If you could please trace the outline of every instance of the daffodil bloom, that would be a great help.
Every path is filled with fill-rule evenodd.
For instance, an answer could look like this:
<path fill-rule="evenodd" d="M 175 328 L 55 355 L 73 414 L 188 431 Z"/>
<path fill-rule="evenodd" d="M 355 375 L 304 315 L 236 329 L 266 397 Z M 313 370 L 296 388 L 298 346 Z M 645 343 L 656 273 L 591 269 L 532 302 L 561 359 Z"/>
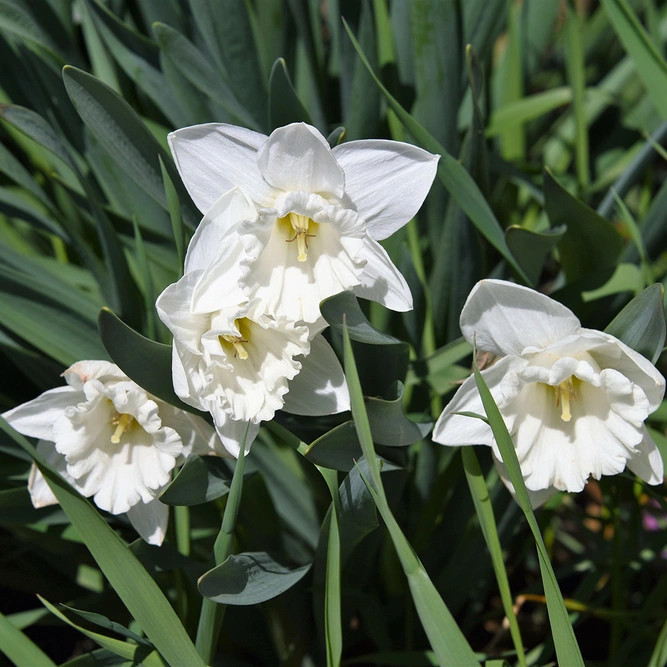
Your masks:
<path fill-rule="evenodd" d="M 149 543 L 161 544 L 164 538 L 168 517 L 168 508 L 157 499 L 158 492 L 170 481 L 172 469 L 193 451 L 200 454 L 225 453 L 217 442 L 214 430 L 200 418 L 173 407 L 149 395 L 120 371 L 118 367 L 106 361 L 80 361 L 64 372 L 67 386 L 48 390 L 38 397 L 3 414 L 3 418 L 20 433 L 39 439 L 37 450 L 62 476 L 84 496 L 92 497 L 99 508 L 116 515 L 125 513 L 139 534 Z M 57 500 L 37 467 L 33 465 L 29 481 L 29 489 L 34 507 L 56 504 Z"/>
<path fill-rule="evenodd" d="M 512 437 L 526 485 L 534 505 L 539 505 L 557 490 L 573 492 L 581 491 L 589 478 L 620 473 L 627 467 L 649 484 L 660 484 L 664 479 L 663 461 L 644 424 L 645 420 L 662 402 L 666 381 L 648 360 L 611 335 L 582 327 L 574 314 L 564 306 L 546 296 L 527 288 L 499 280 L 483 280 L 474 287 L 462 311 L 460 322 L 464 337 L 479 349 L 499 358 L 482 373 Z M 437 422 L 432 439 L 444 445 L 484 444 L 491 446 L 503 480 L 511 487 L 490 427 L 483 421 L 457 413 L 485 413 L 472 375 L 461 386 Z"/>
<path fill-rule="evenodd" d="M 322 323 L 305 326 L 281 316 L 268 316 L 265 302 L 258 298 L 247 300 L 239 284 L 240 267 L 238 262 L 239 246 L 230 245 L 221 230 L 232 228 L 257 215 L 254 204 L 236 187 L 222 196 L 214 206 L 215 214 L 205 216 L 188 248 L 183 277 L 160 295 L 156 305 L 159 316 L 174 335 L 173 358 L 173 380 L 175 392 L 186 404 L 211 413 L 221 440 L 228 451 L 237 456 L 246 423 L 250 423 L 246 445 L 247 449 L 258 432 L 258 422 L 272 419 L 276 410 L 284 409 L 297 414 L 312 415 L 330 414 L 349 409 L 349 396 L 342 369 L 333 351 L 321 334 Z M 221 273 L 212 269 L 222 265 L 229 269 Z"/>
<path fill-rule="evenodd" d="M 206 215 L 205 222 L 215 223 L 230 201 L 222 195 L 238 186 L 258 210 L 246 219 L 227 219 L 228 225 L 215 224 L 226 245 L 233 247 L 233 263 L 228 255 L 210 267 L 210 281 L 239 284 L 248 299 L 259 298 L 266 306 L 266 315 L 313 323 L 320 317 L 319 301 L 351 288 L 359 295 L 401 312 L 412 309 L 412 298 L 406 282 L 379 243 L 408 222 L 416 213 L 431 187 L 439 158 L 413 145 L 385 140 L 358 140 L 330 148 L 326 140 L 315 128 L 300 122 L 276 129 L 269 137 L 240 127 L 213 123 L 180 129 L 168 137 L 181 176 L 197 207 Z"/>

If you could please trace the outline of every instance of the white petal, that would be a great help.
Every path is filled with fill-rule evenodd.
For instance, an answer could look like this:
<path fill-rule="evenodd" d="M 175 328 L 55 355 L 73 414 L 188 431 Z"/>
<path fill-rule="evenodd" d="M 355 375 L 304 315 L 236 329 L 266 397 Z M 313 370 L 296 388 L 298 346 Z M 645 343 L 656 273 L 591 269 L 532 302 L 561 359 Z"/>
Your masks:
<path fill-rule="evenodd" d="M 177 282 L 170 285 L 161 293 L 156 302 L 156 308 L 158 315 L 162 321 L 169 329 L 182 346 L 193 353 L 200 353 L 201 349 L 200 337 L 208 328 L 210 317 L 208 313 L 198 314 L 193 314 L 191 307 L 194 291 L 203 273 L 198 271 L 187 273 Z"/>
<path fill-rule="evenodd" d="M 41 472 L 33 462 L 31 467 L 28 485 L 28 490 L 30 494 L 32 503 L 35 508 L 39 508 L 58 504 L 58 500 L 52 491 Z M 37 447 L 37 453 L 49 463 L 55 471 L 72 484 L 75 485 L 75 481 L 67 472 L 67 465 L 65 457 L 57 451 L 53 442 L 39 440 Z"/>
<path fill-rule="evenodd" d="M 32 400 L 5 412 L 2 416 L 15 430 L 27 436 L 54 441 L 53 424 L 62 415 L 66 408 L 85 400 L 84 394 L 73 387 L 65 386 L 49 390 Z"/>
<path fill-rule="evenodd" d="M 140 502 L 136 504 L 127 511 L 127 516 L 133 526 L 142 539 L 148 543 L 153 545 L 160 546 L 163 542 L 167 529 L 169 514 L 169 507 L 160 502 L 156 497 L 148 502 Z"/>
<path fill-rule="evenodd" d="M 350 409 L 350 398 L 343 370 L 332 348 L 320 333 L 311 340 L 311 350 L 309 354 L 301 359 L 302 369 L 289 383 L 289 391 L 285 396 L 284 410 L 293 414 L 316 416 L 338 413 Z"/>
<path fill-rule="evenodd" d="M 236 224 L 244 220 L 254 220 L 258 215 L 252 202 L 239 188 L 235 187 L 218 198 L 208 211 L 199 225 L 189 244 L 185 258 L 184 269 L 186 273 L 191 271 L 204 270 L 229 252 L 230 241 L 228 236 Z"/>
<path fill-rule="evenodd" d="M 535 491 L 530 489 L 527 489 L 532 508 L 535 509 L 542 505 L 559 490 L 554 487 L 549 487 L 547 488 Z M 500 477 L 503 482 L 513 496 L 516 496 L 515 488 L 509 478 L 509 475 L 505 466 L 494 454 L 494 461 Z"/>
<path fill-rule="evenodd" d="M 359 256 L 367 262 L 361 277 L 361 284 L 354 288 L 354 292 L 358 297 L 376 301 L 388 308 L 400 312 L 410 311 L 414 305 L 410 289 L 404 277 L 392 262 L 384 248 L 378 243 L 369 237 L 365 241 Z"/>
<path fill-rule="evenodd" d="M 249 452 L 251 446 L 259 432 L 260 425 L 233 420 L 225 413 L 221 410 L 213 408 L 212 413 L 217 432 L 224 449 L 220 454 L 224 456 L 225 452 L 232 455 L 234 458 L 238 458 L 242 441 L 247 430 L 245 449 L 245 455 Z"/>
<path fill-rule="evenodd" d="M 487 279 L 477 283 L 468 297 L 461 314 L 460 323 L 463 335 L 472 344 L 476 338 L 477 348 L 499 355 L 511 354 L 520 355 L 527 346 L 541 349 L 559 341 L 569 335 L 577 333 L 580 327 L 579 321 L 569 309 L 548 297 L 528 288 L 504 281 Z"/>
<path fill-rule="evenodd" d="M 220 123 L 210 123 L 181 129 L 167 135 L 178 170 L 191 197 L 202 213 L 206 213 L 221 195 L 235 186 L 239 187 L 255 202 L 262 206 L 270 206 L 275 196 L 272 189 L 263 179 L 257 165 L 257 151 L 266 142 L 266 136 L 244 128 Z"/>
<path fill-rule="evenodd" d="M 437 421 L 433 433 L 432 439 L 436 442 L 449 446 L 457 446 L 478 444 L 491 445 L 495 443 L 490 427 L 482 420 L 472 417 L 454 414 L 460 412 L 469 412 L 486 416 L 473 374 L 460 387 Z M 506 389 L 503 382 L 510 371 L 515 371 L 525 365 L 525 361 L 512 357 L 505 357 L 481 372 L 494 398 L 497 403 L 506 402 L 511 399 L 505 395 Z"/>
<path fill-rule="evenodd" d="M 602 367 L 612 368 L 618 371 L 627 378 L 641 387 L 649 400 L 650 412 L 655 411 L 661 403 L 665 392 L 665 379 L 650 361 L 637 352 L 609 334 L 592 330 L 582 329 L 590 337 L 594 336 L 608 344 L 598 347 L 590 352 Z"/>
<path fill-rule="evenodd" d="M 629 459 L 627 463 L 628 468 L 636 475 L 648 483 L 654 485 L 662 484 L 664 480 L 664 463 L 661 454 L 650 435 L 647 429 L 644 429 L 644 437 L 637 449 L 637 455 Z"/>
<path fill-rule="evenodd" d="M 385 239 L 406 224 L 418 211 L 430 189 L 435 176 L 439 157 L 413 145 L 385 140 L 360 140 L 341 144 L 333 149 L 334 156 L 344 170 L 346 194 L 354 204 L 358 213 L 367 223 L 370 236 L 376 240 Z"/>
<path fill-rule="evenodd" d="M 328 193 L 342 198 L 345 187 L 345 179 L 343 171 L 334 158 L 327 141 L 316 128 L 304 123 L 294 123 L 274 130 L 267 141 L 258 152 L 258 165 L 264 179 L 275 188 L 286 192 L 298 190 L 315 193 Z"/>
<path fill-rule="evenodd" d="M 63 373 L 63 375 L 68 383 L 77 389 L 81 389 L 82 385 L 91 379 L 101 379 L 108 381 L 115 379 L 127 379 L 127 377 L 116 364 L 101 360 L 82 360 L 74 364 Z"/>
<path fill-rule="evenodd" d="M 179 463 L 192 453 L 203 455 L 210 454 L 216 450 L 218 437 L 213 427 L 202 418 L 167 404 L 159 400 L 158 404 L 161 420 L 164 426 L 168 426 L 178 433 L 183 443 L 183 449 L 179 457 Z"/>

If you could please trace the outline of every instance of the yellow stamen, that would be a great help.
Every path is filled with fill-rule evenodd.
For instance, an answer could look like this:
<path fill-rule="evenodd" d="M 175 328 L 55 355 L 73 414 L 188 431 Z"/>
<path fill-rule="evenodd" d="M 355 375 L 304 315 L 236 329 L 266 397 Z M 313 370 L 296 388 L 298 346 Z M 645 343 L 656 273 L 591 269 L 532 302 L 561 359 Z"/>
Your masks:
<path fill-rule="evenodd" d="M 231 344 L 235 351 L 234 356 L 239 358 L 241 360 L 245 360 L 249 357 L 247 350 L 244 348 L 243 343 L 249 343 L 248 339 L 242 335 L 237 336 L 233 335 L 223 335 L 218 336 L 222 347 L 224 348 L 225 343 Z M 241 318 L 235 321 L 235 325 L 240 332 L 242 332 L 242 325 L 247 330 L 247 325 L 246 318 Z"/>
<path fill-rule="evenodd" d="M 116 426 L 115 431 L 111 437 L 111 441 L 114 445 L 120 443 L 120 439 L 124 432 L 132 428 L 134 420 L 133 416 L 129 414 L 123 414 L 119 415 L 118 412 L 112 420 L 111 424 Z"/>
<path fill-rule="evenodd" d="M 285 240 L 288 244 L 296 240 L 298 249 L 298 262 L 307 262 L 308 238 L 313 238 L 317 235 L 309 233 L 310 225 L 317 226 L 310 218 L 291 212 L 285 218 L 281 218 L 280 222 L 288 220 L 294 232 L 294 237 Z"/>
<path fill-rule="evenodd" d="M 571 401 L 577 399 L 573 378 L 571 377 L 556 386 L 555 388 L 556 396 L 556 405 L 561 407 L 561 419 L 566 422 L 570 421 L 572 416 L 571 414 L 570 407 Z"/>

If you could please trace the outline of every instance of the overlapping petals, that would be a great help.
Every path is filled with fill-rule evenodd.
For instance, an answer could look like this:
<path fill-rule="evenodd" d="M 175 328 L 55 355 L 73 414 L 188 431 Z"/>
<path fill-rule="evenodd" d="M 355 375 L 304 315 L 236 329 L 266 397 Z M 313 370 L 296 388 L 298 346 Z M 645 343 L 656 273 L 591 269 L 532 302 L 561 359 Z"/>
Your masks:
<path fill-rule="evenodd" d="M 617 474 L 627 466 L 651 484 L 661 483 L 664 474 L 662 460 L 644 425 L 645 419 L 660 405 L 665 389 L 665 380 L 650 362 L 609 334 L 582 328 L 577 318 L 564 306 L 530 289 L 502 281 L 487 280 L 478 283 L 469 296 L 461 315 L 461 328 L 466 339 L 480 349 L 502 357 L 482 373 L 513 438 L 525 483 L 535 505 L 540 504 L 555 490 L 581 491 L 589 477 Z M 463 412 L 485 413 L 472 376 L 465 381 L 439 419 L 434 430 L 434 440 L 446 445 L 486 444 L 492 446 L 503 480 L 511 487 L 489 426 L 485 422 L 457 414 Z"/>
<path fill-rule="evenodd" d="M 25 435 L 39 438 L 38 452 L 66 479 L 85 496 L 93 498 L 98 507 L 113 514 L 126 514 L 138 531 L 148 542 L 159 544 L 163 541 L 169 510 L 157 500 L 158 491 L 170 481 L 172 468 L 192 451 L 202 454 L 225 451 L 219 447 L 213 430 L 203 421 L 150 396 L 112 364 L 102 361 L 80 361 L 64 373 L 68 386 L 47 391 L 36 399 L 6 412 L 3 416 L 14 428 Z M 34 465 L 28 483 L 34 506 L 41 507 L 58 502 L 38 470 Z"/>
<path fill-rule="evenodd" d="M 181 129 L 168 136 L 180 174 L 192 197 L 205 216 L 202 226 L 215 227 L 218 239 L 224 239 L 226 259 L 216 262 L 207 283 L 239 285 L 248 299 L 259 298 L 266 304 L 267 315 L 312 323 L 319 319 L 319 301 L 350 288 L 395 310 L 408 310 L 413 306 L 409 288 L 378 242 L 406 224 L 419 208 L 433 183 L 438 157 L 412 145 L 390 141 L 357 141 L 331 149 L 323 136 L 314 128 L 301 122 L 276 129 L 269 137 L 230 125 L 210 124 Z M 229 214 L 227 193 L 236 186 L 256 208 L 246 216 Z"/>

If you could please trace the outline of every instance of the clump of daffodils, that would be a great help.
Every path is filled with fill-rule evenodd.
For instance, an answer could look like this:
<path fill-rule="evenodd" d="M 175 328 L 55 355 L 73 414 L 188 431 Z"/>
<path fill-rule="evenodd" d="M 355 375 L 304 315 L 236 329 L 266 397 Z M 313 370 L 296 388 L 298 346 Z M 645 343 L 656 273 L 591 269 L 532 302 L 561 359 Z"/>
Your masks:
<path fill-rule="evenodd" d="M 460 322 L 463 336 L 480 351 L 495 355 L 496 361 L 482 373 L 513 439 L 525 483 L 534 505 L 539 505 L 557 490 L 575 492 L 581 491 L 589 477 L 618 474 L 627 467 L 649 484 L 661 484 L 664 477 L 662 458 L 644 423 L 648 416 L 659 407 L 665 393 L 665 379 L 648 360 L 611 335 L 582 327 L 575 315 L 563 305 L 533 290 L 500 280 L 483 280 L 474 287 L 462 311 Z M 488 423 L 461 413 L 485 414 L 473 376 L 464 382 L 436 423 L 433 440 L 451 446 L 478 444 L 491 446 L 502 478 L 512 490 L 499 451 Z"/>
<path fill-rule="evenodd" d="M 38 439 L 37 452 L 83 496 L 92 497 L 98 507 L 115 515 L 125 514 L 140 535 L 149 543 L 162 544 L 167 526 L 168 508 L 158 500 L 159 491 L 171 480 L 171 471 L 191 453 L 206 454 L 213 453 L 224 454 L 211 427 L 202 419 L 178 409 L 148 394 L 114 365 L 105 361 L 79 361 L 64 372 L 66 386 L 46 391 L 38 397 L 3 414 L 3 418 L 18 432 Z M 33 463 L 28 486 L 33 505 L 38 508 L 56 504 L 57 500 L 38 468 Z"/>

